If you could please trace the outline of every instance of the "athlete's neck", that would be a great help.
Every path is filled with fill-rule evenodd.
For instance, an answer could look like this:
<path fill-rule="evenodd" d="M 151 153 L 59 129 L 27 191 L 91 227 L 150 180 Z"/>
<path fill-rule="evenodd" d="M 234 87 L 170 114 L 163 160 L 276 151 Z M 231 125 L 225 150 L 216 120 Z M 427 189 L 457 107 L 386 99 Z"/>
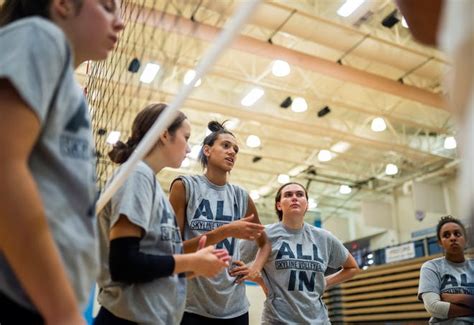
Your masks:
<path fill-rule="evenodd" d="M 153 171 L 156 174 L 160 171 L 165 167 L 165 164 L 162 158 L 158 155 L 152 151 L 151 153 L 146 156 L 143 160 L 143 162 L 149 166 Z"/>
<path fill-rule="evenodd" d="M 225 185 L 227 182 L 227 173 L 220 170 L 216 170 L 208 167 L 206 170 L 205 175 L 209 181 L 216 185 L 221 186 Z"/>
<path fill-rule="evenodd" d="M 458 253 L 452 254 L 451 254 L 448 252 L 446 252 L 445 257 L 448 261 L 455 263 L 462 263 L 465 261 L 465 257 L 463 252 L 459 254 Z"/>
<path fill-rule="evenodd" d="M 283 225 L 288 228 L 291 229 L 297 230 L 302 228 L 304 224 L 304 215 L 302 216 L 293 216 L 283 215 L 282 220 Z"/>

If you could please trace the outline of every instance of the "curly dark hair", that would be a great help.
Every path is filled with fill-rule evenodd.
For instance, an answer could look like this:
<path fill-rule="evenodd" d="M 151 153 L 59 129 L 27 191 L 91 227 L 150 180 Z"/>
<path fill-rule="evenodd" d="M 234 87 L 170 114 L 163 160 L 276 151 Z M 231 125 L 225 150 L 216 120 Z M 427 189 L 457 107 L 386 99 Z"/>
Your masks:
<path fill-rule="evenodd" d="M 454 223 L 460 226 L 463 232 L 464 236 L 466 236 L 466 231 L 465 227 L 462 222 L 458 219 L 457 219 L 450 215 L 445 216 L 441 217 L 437 225 L 436 229 L 437 237 L 438 241 L 442 240 L 441 239 L 440 231 L 443 226 L 448 223 Z"/>

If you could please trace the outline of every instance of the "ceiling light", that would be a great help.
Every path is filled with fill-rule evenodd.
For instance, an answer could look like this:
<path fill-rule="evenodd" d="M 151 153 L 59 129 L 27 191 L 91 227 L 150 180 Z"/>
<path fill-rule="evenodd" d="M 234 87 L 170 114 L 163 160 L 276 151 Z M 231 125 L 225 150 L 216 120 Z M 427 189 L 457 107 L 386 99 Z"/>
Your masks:
<path fill-rule="evenodd" d="M 288 97 L 286 97 L 280 105 L 281 108 L 285 108 L 285 109 L 287 108 L 291 105 L 293 101 L 289 95 Z"/>
<path fill-rule="evenodd" d="M 325 116 L 326 115 L 331 112 L 331 110 L 328 106 L 324 106 L 323 108 L 319 110 L 317 114 L 320 118 Z"/>
<path fill-rule="evenodd" d="M 370 259 L 366 262 L 370 265 L 374 264 L 374 260 Z"/>
<path fill-rule="evenodd" d="M 456 140 L 453 136 L 449 136 L 445 138 L 444 143 L 444 148 L 447 149 L 455 149 L 457 146 Z"/>
<path fill-rule="evenodd" d="M 272 64 L 272 74 L 278 77 L 282 77 L 287 76 L 290 72 L 291 71 L 290 66 L 286 61 L 280 60 L 274 60 Z"/>
<path fill-rule="evenodd" d="M 297 112 L 297 113 L 306 111 L 308 107 L 307 103 L 305 99 L 301 97 L 295 97 L 291 105 L 291 109 L 293 112 Z"/>
<path fill-rule="evenodd" d="M 307 169 L 307 166 L 305 165 L 299 165 L 290 170 L 288 174 L 293 177 L 297 176 L 298 175 L 302 172 Z"/>
<path fill-rule="evenodd" d="M 200 145 L 194 145 L 193 147 L 192 145 L 191 151 L 187 156 L 192 159 L 197 160 L 198 160 L 200 151 L 201 151 L 202 146 Z"/>
<path fill-rule="evenodd" d="M 259 137 L 255 135 L 249 135 L 247 138 L 246 143 L 248 147 L 252 148 L 256 148 L 260 146 L 261 145 L 261 141 Z"/>
<path fill-rule="evenodd" d="M 106 140 L 106 142 L 113 145 L 113 144 L 117 143 L 120 137 L 121 133 L 118 131 L 111 131 L 108 136 Z"/>
<path fill-rule="evenodd" d="M 347 17 L 353 13 L 365 0 L 346 0 L 346 2 L 338 9 L 337 13 L 338 15 L 343 17 Z"/>
<path fill-rule="evenodd" d="M 225 121 L 224 125 L 227 129 L 231 130 L 235 130 L 238 126 L 240 122 L 241 121 L 237 118 L 233 118 L 226 121 Z"/>
<path fill-rule="evenodd" d="M 405 18 L 403 16 L 402 18 L 401 25 L 405 28 L 409 28 L 409 27 Z"/>
<path fill-rule="evenodd" d="M 330 150 L 334 152 L 343 153 L 347 152 L 350 149 L 351 145 L 350 143 L 344 141 L 340 141 L 338 142 L 332 146 L 331 146 Z"/>
<path fill-rule="evenodd" d="M 308 200 L 308 207 L 309 209 L 313 209 L 317 208 L 318 204 L 315 200 L 316 199 L 310 198 Z"/>
<path fill-rule="evenodd" d="M 398 173 L 398 169 L 397 165 L 390 163 L 386 165 L 385 172 L 386 175 L 396 175 Z"/>
<path fill-rule="evenodd" d="M 352 190 L 350 186 L 346 185 L 341 185 L 339 189 L 339 192 L 342 194 L 350 194 Z"/>
<path fill-rule="evenodd" d="M 371 253 L 370 252 L 367 256 L 368 259 L 373 259 L 373 254 Z"/>
<path fill-rule="evenodd" d="M 279 174 L 277 178 L 278 183 L 283 184 L 288 183 L 290 181 L 290 177 L 286 174 Z"/>
<path fill-rule="evenodd" d="M 320 150 L 318 154 L 318 160 L 322 162 L 326 162 L 331 160 L 332 158 L 332 153 L 330 151 L 323 149 L 324 150 Z"/>
<path fill-rule="evenodd" d="M 186 157 L 182 162 L 180 167 L 182 168 L 186 168 L 190 166 L 191 162 L 189 158 Z"/>
<path fill-rule="evenodd" d="M 272 190 L 273 189 L 269 186 L 262 186 L 258 191 L 259 194 L 264 196 L 269 194 Z"/>
<path fill-rule="evenodd" d="M 194 79 L 196 75 L 196 71 L 191 69 L 192 70 L 188 70 L 184 76 L 183 81 L 186 85 L 190 84 Z M 201 80 L 200 78 L 195 82 L 194 87 L 199 87 L 197 86 L 201 85 Z"/>
<path fill-rule="evenodd" d="M 372 119 L 371 127 L 372 131 L 377 132 L 381 132 L 385 130 L 386 128 L 386 124 L 384 119 L 380 117 L 379 117 Z"/>
<path fill-rule="evenodd" d="M 255 201 L 259 199 L 260 197 L 260 195 L 258 191 L 256 190 L 251 190 L 249 194 L 252 199 L 253 200 Z"/>
<path fill-rule="evenodd" d="M 150 83 L 153 81 L 160 69 L 160 64 L 148 63 L 147 64 L 145 67 L 145 68 L 140 77 L 140 81 L 144 83 Z"/>
<path fill-rule="evenodd" d="M 256 87 L 257 88 L 253 88 L 242 100 L 241 103 L 242 105 L 247 107 L 251 106 L 259 99 L 263 96 L 264 92 L 264 90 Z"/>
<path fill-rule="evenodd" d="M 368 268 L 367 264 L 366 266 L 365 264 L 362 268 L 363 270 L 367 270 Z"/>

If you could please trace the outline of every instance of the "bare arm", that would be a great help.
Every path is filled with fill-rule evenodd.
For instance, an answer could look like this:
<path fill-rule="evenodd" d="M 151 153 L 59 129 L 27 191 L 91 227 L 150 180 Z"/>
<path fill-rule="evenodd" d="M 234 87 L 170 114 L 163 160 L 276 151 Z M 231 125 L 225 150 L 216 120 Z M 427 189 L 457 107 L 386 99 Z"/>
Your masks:
<path fill-rule="evenodd" d="M 264 228 L 261 224 L 253 222 L 255 216 L 248 216 L 240 220 L 234 221 L 206 233 L 207 240 L 206 245 L 213 245 L 220 242 L 226 238 L 231 237 L 246 239 L 254 239 L 260 237 Z M 184 233 L 184 228 L 186 220 L 186 196 L 184 184 L 181 180 L 175 180 L 171 187 L 170 194 L 170 202 L 174 209 L 179 227 L 183 236 Z M 199 240 L 203 236 L 198 236 L 185 241 L 184 242 L 184 249 L 185 253 L 193 252 L 197 249 Z"/>
<path fill-rule="evenodd" d="M 263 231 L 261 236 L 255 239 L 256 242 L 259 247 L 256 257 L 254 261 L 249 269 L 249 274 L 241 280 L 245 280 L 247 279 L 252 280 L 259 277 L 261 271 L 269 256 L 271 252 L 271 244 L 265 232 Z M 253 221 L 256 223 L 261 224 L 261 223 L 258 217 L 258 213 L 255 206 L 253 201 L 249 196 L 248 201 L 248 205 L 247 214 L 253 215 L 254 217 Z"/>
<path fill-rule="evenodd" d="M 442 294 L 441 295 L 441 300 L 470 308 L 474 310 L 474 297 L 473 295 L 463 294 L 452 294 L 444 293 Z"/>
<path fill-rule="evenodd" d="M 472 308 L 463 305 L 457 304 L 453 301 L 458 301 L 463 300 L 463 298 L 457 297 L 454 297 L 459 295 L 447 294 L 441 294 L 441 296 L 437 293 L 431 292 L 427 292 L 422 294 L 422 299 L 426 310 L 434 317 L 442 319 L 449 319 L 458 317 L 469 316 L 473 316 L 474 312 Z"/>
<path fill-rule="evenodd" d="M 453 318 L 460 317 L 474 316 L 474 310 L 471 308 L 467 307 L 463 305 L 459 305 L 454 303 L 450 303 L 449 311 L 448 313 L 448 317 L 449 319 Z"/>
<path fill-rule="evenodd" d="M 35 182 L 28 167 L 28 159 L 40 132 L 40 123 L 37 117 L 21 98 L 8 81 L 0 79 L 0 178 L 2 182 L 0 197 L 0 248 L 23 287 L 40 313 L 48 324 L 84 324 L 77 303 L 74 293 L 48 225 L 42 201 Z"/>
<path fill-rule="evenodd" d="M 341 270 L 333 274 L 326 277 L 326 288 L 327 288 L 331 287 L 348 280 L 350 279 L 360 272 L 360 270 L 357 264 L 357 263 L 351 254 L 349 254 L 349 255 L 342 267 L 343 267 Z"/>

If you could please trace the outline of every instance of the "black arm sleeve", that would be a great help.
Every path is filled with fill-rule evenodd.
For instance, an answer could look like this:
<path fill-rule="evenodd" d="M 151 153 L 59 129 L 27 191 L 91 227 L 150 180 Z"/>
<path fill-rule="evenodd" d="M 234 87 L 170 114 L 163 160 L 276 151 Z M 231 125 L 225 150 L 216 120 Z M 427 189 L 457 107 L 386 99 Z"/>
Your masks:
<path fill-rule="evenodd" d="M 172 275 L 175 267 L 175 261 L 172 255 L 152 255 L 139 252 L 139 243 L 142 238 L 136 237 L 122 237 L 110 241 L 109 263 L 109 267 L 112 280 L 117 282 L 132 283 L 140 283 L 149 282 L 160 277 L 164 277 Z"/>

